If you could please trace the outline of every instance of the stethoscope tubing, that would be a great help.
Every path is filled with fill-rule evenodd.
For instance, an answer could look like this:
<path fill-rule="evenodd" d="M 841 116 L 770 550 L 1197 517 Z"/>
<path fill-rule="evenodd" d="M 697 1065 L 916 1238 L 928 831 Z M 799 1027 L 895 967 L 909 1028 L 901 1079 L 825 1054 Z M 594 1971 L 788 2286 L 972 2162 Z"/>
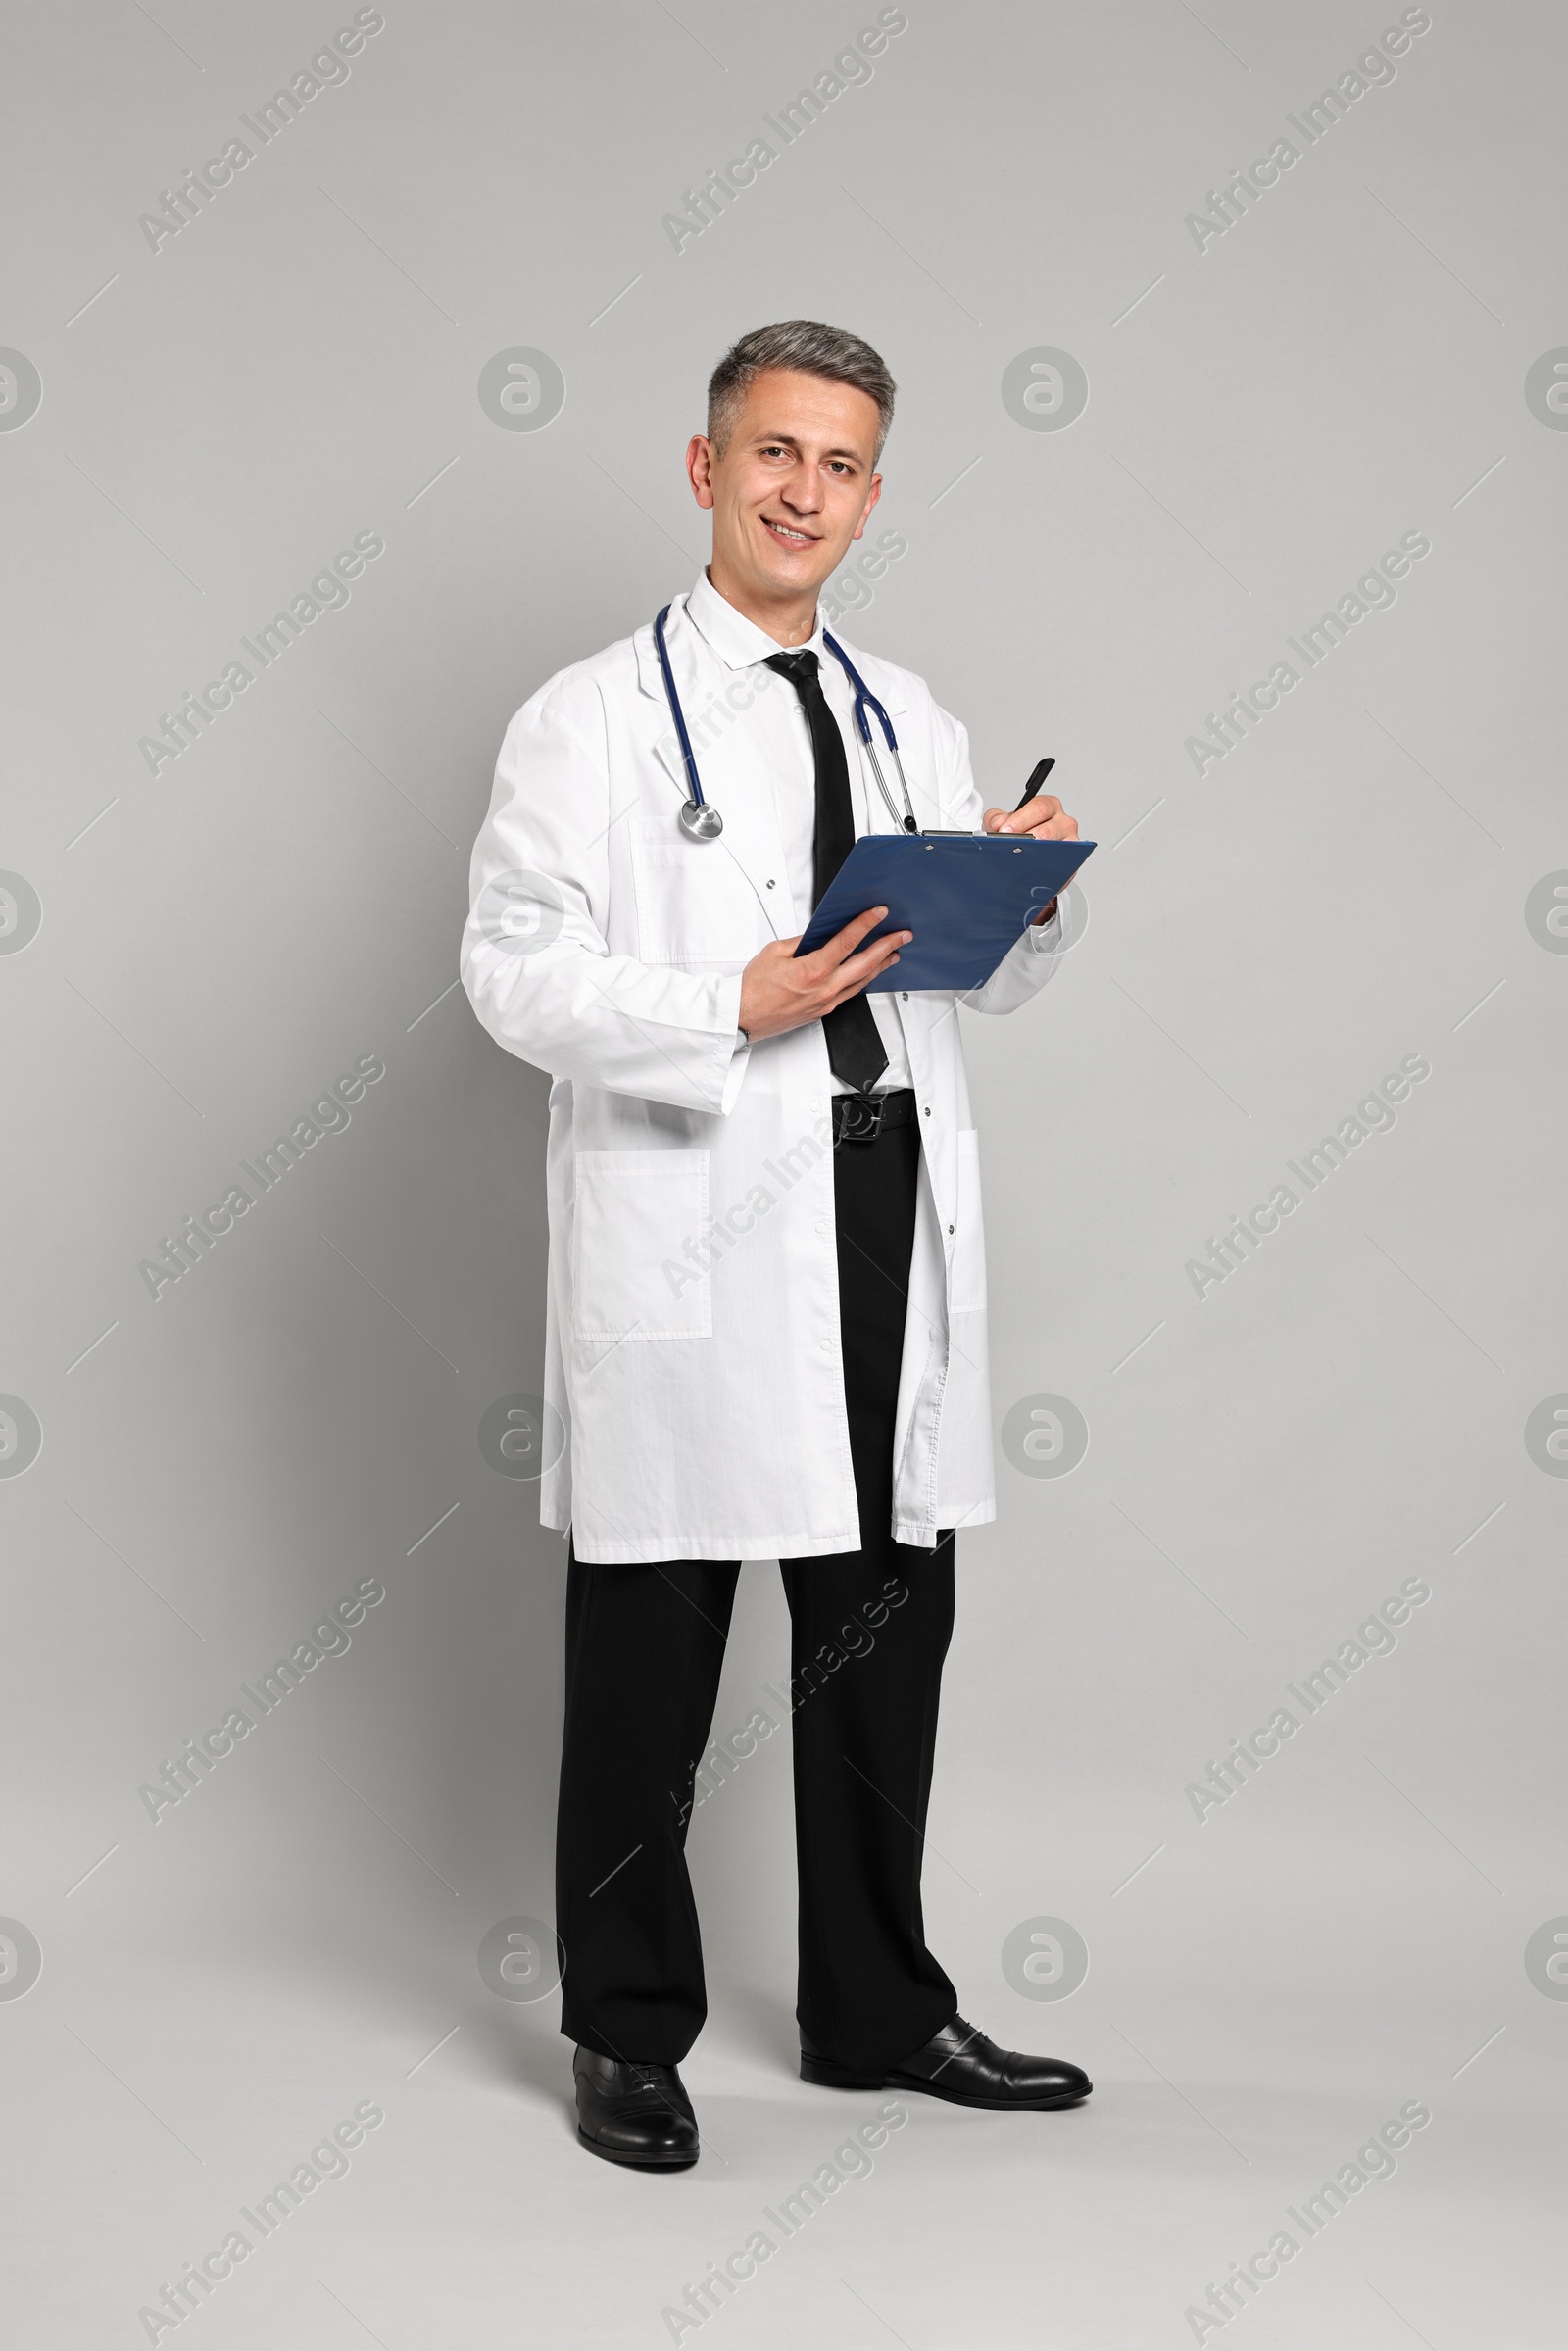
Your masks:
<path fill-rule="evenodd" d="M 918 829 L 897 741 L 890 717 L 879 700 L 872 695 L 848 656 L 831 634 L 824 629 L 823 642 L 841 663 L 855 690 L 855 712 L 858 729 L 870 760 L 874 776 L 885 803 L 896 824 L 911 834 Z M 901 816 L 889 791 L 866 715 L 867 706 L 876 712 L 887 746 L 895 761 L 905 805 L 905 813 Z"/>
<path fill-rule="evenodd" d="M 665 624 L 671 605 L 667 603 L 658 614 L 654 624 L 656 647 L 667 700 L 681 750 L 691 805 L 699 809 L 706 805 L 701 786 L 697 764 L 672 674 L 665 639 Z"/>
<path fill-rule="evenodd" d="M 857 730 L 869 758 L 874 777 L 891 816 L 901 829 L 912 833 L 918 828 L 895 732 L 887 710 L 866 685 L 842 646 L 824 629 L 823 642 L 843 667 L 854 690 Z M 688 793 L 682 813 L 683 823 L 693 839 L 713 838 L 721 828 L 721 816 L 705 799 L 685 718 L 674 681 L 665 640 L 665 625 L 671 606 L 667 602 L 655 618 L 654 635 L 662 680 L 681 752 Z M 868 708 L 875 713 L 896 767 L 905 807 L 902 816 L 889 790 L 866 713 Z M 700 828 L 686 821 L 689 810 L 693 817 L 706 809 L 709 821 Z"/>

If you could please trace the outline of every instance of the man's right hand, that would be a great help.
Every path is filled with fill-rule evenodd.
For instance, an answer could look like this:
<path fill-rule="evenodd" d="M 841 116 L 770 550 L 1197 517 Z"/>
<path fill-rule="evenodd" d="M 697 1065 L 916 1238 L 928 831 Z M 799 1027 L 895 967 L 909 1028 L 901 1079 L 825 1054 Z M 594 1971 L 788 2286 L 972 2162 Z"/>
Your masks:
<path fill-rule="evenodd" d="M 859 943 L 888 914 L 886 906 L 876 906 L 856 917 L 822 947 L 800 958 L 794 954 L 800 937 L 768 943 L 743 969 L 738 1025 L 751 1041 L 786 1032 L 816 1020 L 861 991 L 873 977 L 899 960 L 899 950 L 912 939 L 911 931 L 893 932 L 864 949 Z"/>

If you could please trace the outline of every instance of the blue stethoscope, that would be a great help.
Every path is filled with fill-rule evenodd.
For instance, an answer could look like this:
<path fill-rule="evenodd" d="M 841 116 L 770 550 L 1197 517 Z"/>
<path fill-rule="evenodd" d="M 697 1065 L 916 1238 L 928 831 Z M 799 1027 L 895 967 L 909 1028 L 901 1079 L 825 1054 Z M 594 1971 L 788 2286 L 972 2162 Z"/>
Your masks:
<path fill-rule="evenodd" d="M 870 759 L 875 779 L 895 823 L 908 834 L 918 829 L 896 737 L 886 709 L 870 691 L 840 644 L 824 629 L 823 642 L 843 667 L 855 693 L 855 714 L 858 732 Z M 671 607 L 668 603 L 655 618 L 654 635 L 665 692 L 681 750 L 689 795 L 679 808 L 679 821 L 688 838 L 700 842 L 714 840 L 723 832 L 721 812 L 706 801 L 667 653 L 664 626 Z M 901 816 L 887 785 L 867 715 L 867 709 L 875 713 L 896 767 L 906 809 Z"/>

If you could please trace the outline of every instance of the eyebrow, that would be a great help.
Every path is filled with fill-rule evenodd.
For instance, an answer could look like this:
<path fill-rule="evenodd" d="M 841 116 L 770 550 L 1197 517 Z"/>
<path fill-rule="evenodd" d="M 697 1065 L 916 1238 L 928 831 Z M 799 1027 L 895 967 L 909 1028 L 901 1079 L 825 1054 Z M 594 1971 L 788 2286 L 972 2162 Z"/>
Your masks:
<path fill-rule="evenodd" d="M 777 443 L 800 451 L 801 445 L 798 437 L 786 431 L 763 431 L 757 436 L 759 445 Z M 863 466 L 866 461 L 862 452 L 847 447 L 833 447 L 822 452 L 823 457 L 843 459 Z"/>

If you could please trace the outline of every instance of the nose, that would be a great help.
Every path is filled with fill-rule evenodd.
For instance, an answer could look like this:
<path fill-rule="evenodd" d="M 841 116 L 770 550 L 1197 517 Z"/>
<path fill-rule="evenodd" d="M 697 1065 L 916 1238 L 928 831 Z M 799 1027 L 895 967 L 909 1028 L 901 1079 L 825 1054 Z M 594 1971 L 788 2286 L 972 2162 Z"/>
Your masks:
<path fill-rule="evenodd" d="M 792 470 L 782 487 L 781 493 L 784 503 L 797 513 L 805 515 L 819 513 L 824 503 L 822 489 L 814 467 L 805 463 L 799 463 Z"/>

